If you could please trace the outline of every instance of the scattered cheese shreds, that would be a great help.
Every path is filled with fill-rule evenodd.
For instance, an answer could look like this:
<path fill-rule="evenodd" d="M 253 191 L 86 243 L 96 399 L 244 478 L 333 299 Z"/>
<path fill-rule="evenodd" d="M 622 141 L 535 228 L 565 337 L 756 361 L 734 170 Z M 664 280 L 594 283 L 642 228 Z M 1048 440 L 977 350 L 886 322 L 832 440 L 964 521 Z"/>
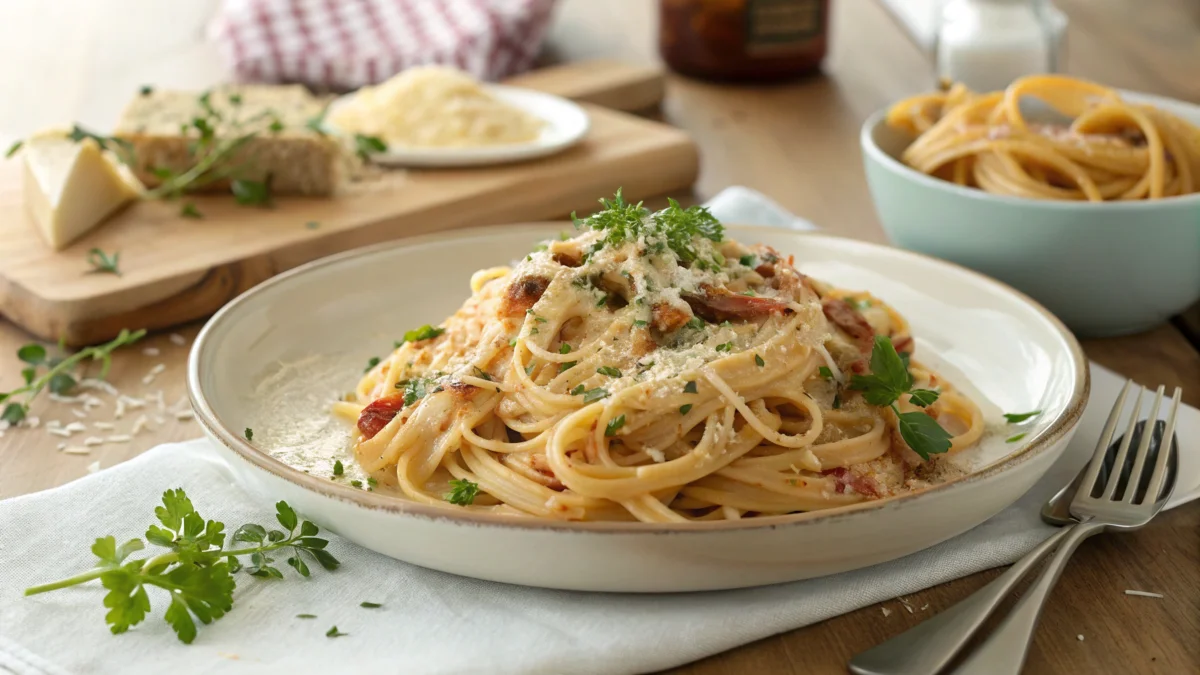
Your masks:
<path fill-rule="evenodd" d="M 31 416 L 26 418 L 25 418 L 24 422 L 27 427 L 33 429 L 37 429 L 40 425 L 40 418 L 36 416 Z"/>
<path fill-rule="evenodd" d="M 83 442 L 85 446 L 98 446 L 103 444 L 104 440 L 98 437 L 87 437 Z"/>
<path fill-rule="evenodd" d="M 155 347 L 147 347 L 142 350 L 144 355 L 149 356 L 160 356 L 160 350 Z"/>
<path fill-rule="evenodd" d="M 68 446 L 63 449 L 64 454 L 85 455 L 90 454 L 91 451 L 89 447 L 81 446 Z"/>
<path fill-rule="evenodd" d="M 79 418 L 84 418 L 88 415 L 84 410 L 72 409 L 69 411 L 74 415 Z"/>
<path fill-rule="evenodd" d="M 194 418 L 194 413 L 190 410 L 184 410 L 175 413 L 175 419 L 183 421 L 190 420 Z"/>
<path fill-rule="evenodd" d="M 115 435 L 111 435 L 107 437 L 106 442 L 111 443 L 125 443 L 131 440 L 131 436 L 127 434 L 117 434 Z"/>
<path fill-rule="evenodd" d="M 71 432 L 66 430 L 66 429 L 54 427 L 49 427 L 45 430 L 50 434 L 66 438 L 71 438 Z"/>
<path fill-rule="evenodd" d="M 119 395 L 119 391 L 111 384 L 107 381 L 95 378 L 85 378 L 79 382 L 80 388 L 89 389 L 97 389 L 114 396 Z"/>
<path fill-rule="evenodd" d="M 63 450 L 67 447 L 66 443 L 59 442 L 57 446 L 57 449 L 61 451 L 62 450 Z"/>
<path fill-rule="evenodd" d="M 1162 598 L 1166 597 L 1163 594 L 1136 590 L 1125 590 L 1124 592 L 1126 595 L 1143 597 L 1158 598 Z"/>
<path fill-rule="evenodd" d="M 1077 636 L 1077 640 L 1080 641 L 1084 641 L 1084 635 L 1080 634 L 1078 635 Z"/>
<path fill-rule="evenodd" d="M 98 472 L 100 469 L 100 463 L 101 462 L 97 461 L 90 464 L 87 468 L 87 472 L 90 474 Z"/>
<path fill-rule="evenodd" d="M 115 429 L 115 425 L 111 423 L 105 422 L 94 422 L 93 425 L 96 429 L 101 430 L 111 430 Z"/>
<path fill-rule="evenodd" d="M 881 607 L 881 610 L 884 617 L 887 617 L 891 615 L 892 611 L 885 607 Z"/>
<path fill-rule="evenodd" d="M 48 395 L 50 400 L 61 403 L 66 403 L 70 404 L 82 401 L 86 398 L 82 395 L 76 396 L 66 396 L 52 392 Z"/>
<path fill-rule="evenodd" d="M 174 344 L 178 346 L 183 346 L 187 344 L 187 340 L 180 334 L 176 333 L 172 333 L 169 337 L 169 340 Z"/>
<path fill-rule="evenodd" d="M 80 422 L 76 421 L 72 422 L 65 427 L 65 430 L 72 433 L 77 432 L 83 432 L 87 430 L 86 425 Z"/>
<path fill-rule="evenodd" d="M 145 415 L 140 415 L 135 421 L 131 429 L 131 435 L 135 435 L 147 428 L 148 422 Z"/>

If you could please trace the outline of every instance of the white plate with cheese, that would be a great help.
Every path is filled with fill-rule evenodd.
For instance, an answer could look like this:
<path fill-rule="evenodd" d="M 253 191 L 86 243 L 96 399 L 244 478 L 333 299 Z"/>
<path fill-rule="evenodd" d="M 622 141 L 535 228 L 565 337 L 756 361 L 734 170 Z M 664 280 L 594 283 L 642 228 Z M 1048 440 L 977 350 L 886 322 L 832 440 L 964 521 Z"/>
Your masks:
<path fill-rule="evenodd" d="M 326 113 L 322 126 L 327 132 L 349 138 L 364 136 L 380 139 L 387 148 L 384 152 L 361 146 L 372 162 L 387 166 L 412 167 L 456 167 L 479 166 L 528 160 L 558 153 L 580 141 L 589 129 L 589 116 L 579 105 L 560 97 L 523 88 L 477 82 L 464 73 L 440 66 L 409 70 L 380 85 L 360 90 L 333 101 Z"/>

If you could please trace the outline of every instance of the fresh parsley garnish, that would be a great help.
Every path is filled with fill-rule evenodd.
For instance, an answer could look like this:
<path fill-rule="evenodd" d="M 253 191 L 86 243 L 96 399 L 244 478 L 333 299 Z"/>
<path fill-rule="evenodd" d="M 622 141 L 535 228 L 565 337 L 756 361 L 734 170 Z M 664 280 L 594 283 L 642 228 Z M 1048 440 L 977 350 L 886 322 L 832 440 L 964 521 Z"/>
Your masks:
<path fill-rule="evenodd" d="M 624 426 L 626 419 L 624 414 L 622 414 L 617 417 L 609 421 L 605 430 L 605 436 L 610 437 L 615 436 L 617 431 Z"/>
<path fill-rule="evenodd" d="M 765 367 L 765 362 L 759 354 L 755 354 L 754 359 L 757 366 L 761 367 Z"/>
<path fill-rule="evenodd" d="M 1021 413 L 1005 413 L 1004 417 L 1009 424 L 1017 424 L 1023 422 L 1041 414 L 1042 410 L 1031 411 L 1033 412 Z"/>
<path fill-rule="evenodd" d="M 573 396 L 579 395 L 585 393 L 585 385 L 579 384 L 568 393 Z"/>
<path fill-rule="evenodd" d="M 475 376 L 486 381 L 492 381 L 493 379 L 491 375 L 477 366 L 473 366 L 473 372 Z"/>
<path fill-rule="evenodd" d="M 618 378 L 622 377 L 622 374 L 620 370 L 614 367 L 608 366 L 602 366 L 597 369 L 597 373 L 611 377 Z"/>
<path fill-rule="evenodd" d="M 570 353 L 572 348 L 569 343 L 565 343 L 560 344 L 559 353 L 564 355 Z"/>
<path fill-rule="evenodd" d="M 931 454 L 947 453 L 951 446 L 951 436 L 935 419 L 920 411 L 901 413 L 895 404 L 901 395 L 910 394 L 910 403 L 923 407 L 932 404 L 939 397 L 936 391 L 922 389 L 913 389 L 913 378 L 888 337 L 876 335 L 870 364 L 871 375 L 854 375 L 849 388 L 862 392 L 863 397 L 869 404 L 881 407 L 890 407 L 897 418 L 899 430 L 904 441 L 923 459 L 928 460 Z"/>
<path fill-rule="evenodd" d="M 297 617 L 295 618 L 305 619 L 313 619 L 317 618 L 317 615 L 311 614 L 299 614 L 295 616 Z"/>
<path fill-rule="evenodd" d="M 335 461 L 333 468 L 333 475 L 336 477 L 344 475 L 344 465 L 340 459 Z"/>
<path fill-rule="evenodd" d="M 252 441 L 254 433 L 251 427 L 246 427 L 244 430 L 244 436 L 247 441 Z"/>
<path fill-rule="evenodd" d="M 203 214 L 198 209 L 193 202 L 187 202 L 182 205 L 180 212 L 181 217 L 193 219 L 199 219 L 203 218 Z"/>
<path fill-rule="evenodd" d="M 731 352 L 733 348 L 733 342 L 727 342 L 720 344 L 716 345 L 715 350 L 719 352 Z"/>
<path fill-rule="evenodd" d="M 423 378 L 419 377 L 397 383 L 396 387 L 404 390 L 404 407 L 412 405 L 427 395 L 428 391 L 428 387 L 434 380 L 430 378 Z"/>
<path fill-rule="evenodd" d="M 360 480 L 355 479 L 350 481 L 350 485 L 353 487 L 357 488 L 361 488 L 362 486 L 362 481 Z"/>
<path fill-rule="evenodd" d="M 145 330 L 130 331 L 124 328 L 118 336 L 108 343 L 83 349 L 69 356 L 49 358 L 44 346 L 34 343 L 25 345 L 17 350 L 17 358 L 29 366 L 22 370 L 24 385 L 6 392 L 0 392 L 0 403 L 7 402 L 0 415 L 0 419 L 14 425 L 25 419 L 31 403 L 42 390 L 49 388 L 53 394 L 68 395 L 77 384 L 72 372 L 83 360 L 100 361 L 100 370 L 96 378 L 104 380 L 110 368 L 112 352 L 121 347 L 138 341 L 146 334 Z M 43 366 L 48 369 L 39 376 L 38 369 Z M 15 400 L 20 396 L 22 401 Z"/>
<path fill-rule="evenodd" d="M 369 609 L 380 608 L 383 606 L 381 603 L 369 602 L 370 601 L 365 601 L 360 603 L 360 607 Z"/>
<path fill-rule="evenodd" d="M 478 494 L 480 489 L 478 484 L 466 479 L 451 479 L 449 483 L 451 490 L 443 497 L 450 503 L 463 506 L 472 504 Z"/>
<path fill-rule="evenodd" d="M 120 252 L 115 252 L 110 256 L 106 252 L 99 248 L 91 248 L 87 254 L 86 260 L 92 268 L 88 273 L 107 273 L 122 276 L 119 267 L 119 262 Z"/>
<path fill-rule="evenodd" d="M 841 399 L 840 392 L 836 392 L 832 402 L 832 409 L 841 409 Z"/>
<path fill-rule="evenodd" d="M 403 341 L 397 344 L 403 344 L 407 342 L 416 342 L 436 338 L 444 333 L 446 329 L 435 327 L 427 324 L 418 328 L 406 332 L 403 337 Z"/>
<path fill-rule="evenodd" d="M 696 381 L 688 381 L 685 385 L 683 392 L 685 393 L 696 394 L 698 391 Z"/>
<path fill-rule="evenodd" d="M 818 368 L 818 374 L 823 378 L 827 380 L 832 380 L 834 376 L 830 368 L 826 366 L 822 366 Z"/>
<path fill-rule="evenodd" d="M 368 372 L 375 367 L 381 362 L 381 358 L 376 356 L 369 359 L 367 365 L 364 369 L 364 373 Z"/>
<path fill-rule="evenodd" d="M 693 329 L 702 329 L 706 323 L 701 318 L 697 316 L 693 316 L 685 325 L 687 327 Z"/>
<path fill-rule="evenodd" d="M 668 207 L 653 214 L 640 203 L 634 204 L 626 203 L 619 188 L 613 199 L 600 199 L 603 209 L 586 218 L 580 219 L 573 213 L 572 218 L 577 228 L 589 228 L 604 233 L 600 244 L 613 246 L 641 238 L 657 247 L 652 252 L 661 253 L 670 250 L 681 262 L 690 263 L 696 260 L 698 256 L 694 240 L 699 237 L 719 243 L 723 238 L 723 227 L 704 206 L 694 206 L 684 209 L 673 199 L 668 199 Z"/>
<path fill-rule="evenodd" d="M 264 180 L 260 181 L 245 179 L 236 179 L 231 182 L 231 191 L 237 203 L 244 206 L 261 206 L 265 207 L 271 205 L 271 177 L 269 174 Z"/>
<path fill-rule="evenodd" d="M 570 362 L 565 362 L 560 364 L 559 371 L 561 373 L 577 365 L 577 361 L 572 361 Z"/>
<path fill-rule="evenodd" d="M 632 324 L 635 327 L 644 327 L 648 325 L 648 321 L 638 319 L 633 321 Z"/>
<path fill-rule="evenodd" d="M 679 412 L 681 415 L 685 415 L 693 408 L 693 404 L 684 404 L 679 408 Z"/>
<path fill-rule="evenodd" d="M 139 94 L 144 97 L 153 94 L 153 87 L 149 85 L 142 85 L 139 90 Z"/>
<path fill-rule="evenodd" d="M 585 404 L 600 400 L 607 397 L 609 395 L 608 391 L 602 388 L 595 388 L 584 392 L 583 393 L 583 401 Z"/>
<path fill-rule="evenodd" d="M 1019 433 L 1010 437 L 1005 441 L 1008 443 L 1012 443 L 1017 442 L 1023 439 L 1027 434 L 1023 432 L 1024 433 Z"/>
<path fill-rule="evenodd" d="M 375 154 L 382 153 L 387 151 L 387 145 L 383 140 L 377 137 L 360 134 L 354 134 L 354 142 L 356 154 L 363 159 L 367 160 L 371 154 Z"/>
<path fill-rule="evenodd" d="M 167 590 L 171 601 L 163 617 L 183 643 L 191 643 L 197 635 L 196 619 L 205 625 L 221 618 L 234 607 L 235 573 L 243 569 L 254 577 L 283 579 L 282 571 L 272 565 L 274 551 L 291 551 L 286 562 L 305 578 L 311 575 L 305 557 L 327 570 L 335 570 L 341 563 L 326 550 L 327 541 L 316 537 L 320 530 L 314 523 L 301 519 L 285 501 L 276 503 L 276 518 L 283 529 L 271 529 L 250 522 L 234 531 L 227 549 L 224 523 L 201 518 L 182 488 L 163 492 L 162 505 L 154 510 L 159 523 L 150 525 L 145 534 L 146 542 L 169 550 L 155 556 L 130 560 L 132 554 L 146 547 L 139 537 L 119 545 L 112 535 L 96 539 L 90 550 L 99 559 L 93 569 L 63 580 L 25 589 L 28 596 L 98 580 L 108 591 L 102 603 L 109 610 L 104 618 L 113 634 L 123 633 L 143 621 L 151 608 L 146 586 Z M 238 558 L 249 556 L 249 564 L 244 567 Z"/>
<path fill-rule="evenodd" d="M 24 144 L 24 140 L 18 140 L 11 144 L 4 155 L 6 159 L 10 158 L 16 154 L 21 148 Z"/>
<path fill-rule="evenodd" d="M 335 638 L 349 635 L 350 634 L 339 631 L 336 625 L 333 625 L 325 634 L 327 638 Z"/>
<path fill-rule="evenodd" d="M 739 263 L 744 266 L 749 267 L 755 267 L 754 263 L 756 257 L 752 254 L 747 254 L 749 255 L 744 255 L 739 258 Z"/>

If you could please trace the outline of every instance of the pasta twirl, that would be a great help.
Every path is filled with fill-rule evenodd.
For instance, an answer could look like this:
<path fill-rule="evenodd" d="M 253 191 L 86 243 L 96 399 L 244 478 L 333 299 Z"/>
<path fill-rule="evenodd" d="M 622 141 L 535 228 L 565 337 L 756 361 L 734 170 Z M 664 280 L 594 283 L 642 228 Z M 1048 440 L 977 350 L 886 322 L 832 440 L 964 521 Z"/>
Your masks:
<path fill-rule="evenodd" d="M 1027 198 L 1100 201 L 1154 199 L 1200 192 L 1200 128 L 1156 107 L 1127 102 L 1115 91 L 1087 81 L 1053 75 L 1037 75 L 1018 79 L 1002 92 L 977 94 L 956 83 L 948 91 L 921 95 L 898 102 L 888 111 L 887 124 L 917 136 L 902 155 L 903 162 L 922 172 L 993 193 Z M 1037 99 L 1068 119 L 1069 123 L 1036 123 L 1026 118 L 1020 103 L 1026 98 Z"/>
<path fill-rule="evenodd" d="M 471 296 L 440 328 L 422 327 L 361 379 L 352 399 L 335 404 L 335 412 L 357 422 L 356 459 L 379 481 L 422 503 L 445 504 L 455 485 L 472 485 L 471 499 L 449 498 L 464 508 L 560 519 L 672 522 L 774 515 L 846 505 L 909 490 L 933 464 L 917 458 L 897 429 L 897 416 L 922 410 L 905 394 L 894 408 L 870 404 L 850 380 L 874 368 L 873 355 L 885 335 L 894 352 L 911 358 L 913 342 L 905 319 L 873 295 L 837 289 L 804 276 L 774 249 L 727 240 L 719 223 L 702 209 L 673 206 L 653 214 L 618 197 L 605 210 L 581 222 L 581 234 L 544 244 L 515 266 L 481 270 L 471 278 Z M 912 385 L 938 395 L 924 411 L 948 431 L 950 452 L 975 444 L 984 429 L 979 407 L 913 358 L 907 369 Z"/>

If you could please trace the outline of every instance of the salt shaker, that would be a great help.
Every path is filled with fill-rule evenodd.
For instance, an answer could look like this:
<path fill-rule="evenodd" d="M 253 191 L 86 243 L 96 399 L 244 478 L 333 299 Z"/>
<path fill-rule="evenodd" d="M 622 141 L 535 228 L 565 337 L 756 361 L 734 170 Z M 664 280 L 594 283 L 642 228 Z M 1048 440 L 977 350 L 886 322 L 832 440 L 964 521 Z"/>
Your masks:
<path fill-rule="evenodd" d="M 1003 89 L 1016 78 L 1031 74 L 1057 72 L 1061 67 L 1060 52 L 1067 22 L 1066 17 L 1047 0 L 946 0 L 942 8 L 935 52 L 936 69 L 940 83 L 958 82 L 975 91 L 991 91 Z"/>

